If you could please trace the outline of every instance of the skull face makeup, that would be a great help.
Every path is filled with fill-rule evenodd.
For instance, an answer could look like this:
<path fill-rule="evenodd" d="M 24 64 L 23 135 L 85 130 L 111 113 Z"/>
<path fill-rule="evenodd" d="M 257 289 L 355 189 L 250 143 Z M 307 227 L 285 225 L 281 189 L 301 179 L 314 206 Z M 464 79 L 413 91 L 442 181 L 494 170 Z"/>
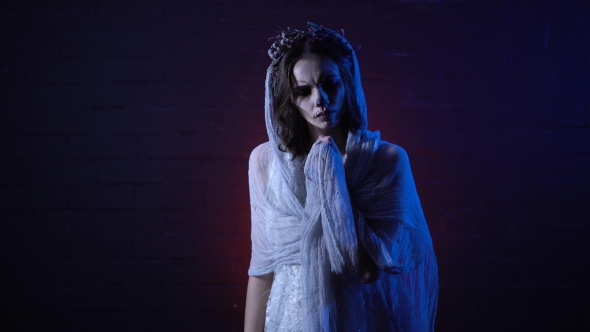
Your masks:
<path fill-rule="evenodd" d="M 339 122 L 343 114 L 342 108 L 342 104 L 344 96 L 344 88 L 337 65 L 328 58 L 312 57 L 310 58 L 303 58 L 297 61 L 293 69 L 294 84 L 293 91 L 293 100 L 303 118 L 307 121 L 311 131 L 316 131 L 323 132 L 336 126 Z"/>

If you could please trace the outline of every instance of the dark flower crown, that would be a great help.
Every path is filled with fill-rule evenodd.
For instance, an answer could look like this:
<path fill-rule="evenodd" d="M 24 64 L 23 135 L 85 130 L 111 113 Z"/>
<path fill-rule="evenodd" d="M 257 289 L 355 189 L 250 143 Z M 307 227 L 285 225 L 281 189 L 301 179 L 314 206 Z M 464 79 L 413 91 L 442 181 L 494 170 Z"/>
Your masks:
<path fill-rule="evenodd" d="M 277 36 L 269 38 L 269 41 L 275 40 L 268 52 L 272 62 L 268 69 L 273 83 L 273 89 L 276 82 L 276 76 L 280 66 L 280 62 L 282 58 L 291 47 L 295 45 L 307 42 L 324 42 L 332 45 L 339 49 L 344 55 L 349 56 L 356 50 L 360 49 L 359 45 L 355 50 L 344 37 L 344 30 L 340 28 L 340 32 L 337 32 L 311 22 L 307 22 L 307 32 L 301 30 L 288 28 Z"/>

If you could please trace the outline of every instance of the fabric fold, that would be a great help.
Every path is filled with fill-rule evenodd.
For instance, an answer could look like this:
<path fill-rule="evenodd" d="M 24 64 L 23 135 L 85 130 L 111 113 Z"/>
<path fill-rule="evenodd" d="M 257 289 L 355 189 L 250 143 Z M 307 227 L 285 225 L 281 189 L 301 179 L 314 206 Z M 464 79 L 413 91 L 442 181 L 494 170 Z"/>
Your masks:
<path fill-rule="evenodd" d="M 301 254 L 302 258 L 301 277 L 308 282 L 302 283 L 304 312 L 306 318 L 303 323 L 304 331 L 327 331 L 334 330 L 337 322 L 337 307 L 335 302 L 332 275 L 355 274 L 358 257 L 358 247 L 353 215 L 346 185 L 342 158 L 334 145 L 318 141 L 313 145 L 306 162 L 304 170 L 306 177 L 306 184 L 307 196 L 305 206 L 306 217 L 302 224 Z"/>

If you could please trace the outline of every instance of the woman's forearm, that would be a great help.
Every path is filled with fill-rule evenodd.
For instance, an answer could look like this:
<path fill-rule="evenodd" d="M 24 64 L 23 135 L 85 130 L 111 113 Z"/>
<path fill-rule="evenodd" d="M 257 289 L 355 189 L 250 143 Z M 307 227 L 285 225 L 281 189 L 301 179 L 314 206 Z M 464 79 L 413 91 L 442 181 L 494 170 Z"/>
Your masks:
<path fill-rule="evenodd" d="M 249 277 L 247 292 L 245 311 L 245 317 L 244 332 L 262 332 L 264 329 L 266 307 L 272 285 L 274 274 L 270 273 L 262 276 Z"/>
<path fill-rule="evenodd" d="M 306 187 L 309 200 L 309 194 L 315 191 L 324 191 L 329 200 L 334 200 L 338 202 L 333 206 L 339 208 L 345 206 L 347 202 L 339 201 L 342 197 L 335 197 L 330 195 L 337 195 L 348 190 L 346 182 L 343 164 L 336 145 L 331 143 L 331 136 L 320 136 L 319 141 L 323 142 L 318 144 L 314 143 L 307 158 L 305 168 L 306 179 L 311 181 L 306 181 Z M 342 223 L 341 227 L 347 228 L 354 227 L 356 231 L 356 239 L 352 239 L 348 237 L 339 239 L 339 244 L 346 247 L 354 245 L 357 249 L 357 260 L 356 272 L 358 277 L 362 283 L 371 283 L 378 279 L 380 272 L 379 268 L 365 249 L 359 234 L 359 215 L 358 210 L 352 201 L 347 200 L 350 204 L 353 216 L 353 226 L 348 218 L 338 221 Z M 334 177 L 333 181 L 326 183 L 321 176 L 326 171 L 322 167 L 331 170 Z M 325 143 L 334 149 L 329 149 L 327 154 L 321 154 L 323 143 Z M 323 204 L 332 204 L 332 202 L 326 202 Z M 324 164 L 320 161 L 324 158 Z M 317 200 L 318 196 L 313 198 Z M 326 185 L 331 186 L 326 188 Z M 356 240 L 356 243 L 351 242 Z M 310 189 L 308 185 L 312 186 Z"/>

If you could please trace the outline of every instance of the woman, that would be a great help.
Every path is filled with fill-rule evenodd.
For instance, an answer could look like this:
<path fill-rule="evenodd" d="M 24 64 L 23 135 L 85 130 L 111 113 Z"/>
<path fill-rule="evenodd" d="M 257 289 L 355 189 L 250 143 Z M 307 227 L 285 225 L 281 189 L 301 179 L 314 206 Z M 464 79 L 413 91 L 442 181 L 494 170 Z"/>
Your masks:
<path fill-rule="evenodd" d="M 437 266 L 430 237 L 414 184 L 407 155 L 402 148 L 379 139 L 379 132 L 367 131 L 366 108 L 355 51 L 341 34 L 308 22 L 308 31 L 289 29 L 278 36 L 269 53 L 273 61 L 267 72 L 265 118 L 269 141 L 255 148 L 250 157 L 249 176 L 252 219 L 252 254 L 246 303 L 245 331 L 433 331 L 438 294 Z"/>

